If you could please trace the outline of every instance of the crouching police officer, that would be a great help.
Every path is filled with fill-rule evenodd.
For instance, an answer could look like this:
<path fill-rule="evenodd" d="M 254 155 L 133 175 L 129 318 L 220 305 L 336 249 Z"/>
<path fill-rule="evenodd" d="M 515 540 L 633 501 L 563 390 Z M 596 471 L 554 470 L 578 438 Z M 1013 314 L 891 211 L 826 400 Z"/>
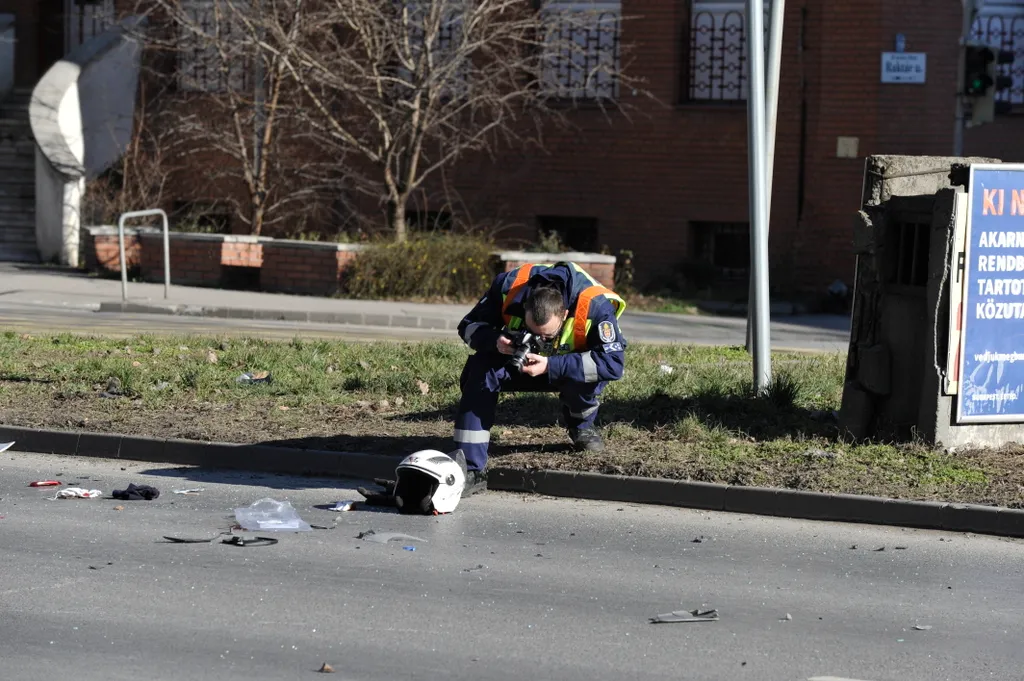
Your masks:
<path fill-rule="evenodd" d="M 599 405 L 599 396 L 609 381 L 619 380 L 623 375 L 625 342 L 617 322 L 627 305 L 621 297 L 599 284 L 576 263 L 560 262 L 553 265 L 526 264 L 496 277 L 489 290 L 458 326 L 459 335 L 476 352 L 468 358 L 460 379 L 462 394 L 455 423 L 454 442 L 466 455 L 468 471 L 465 496 L 485 489 L 488 442 L 500 392 L 558 391 L 569 436 L 578 451 L 603 451 L 604 444 L 594 425 Z M 523 333 L 527 332 L 533 336 L 529 350 L 524 353 Z"/>

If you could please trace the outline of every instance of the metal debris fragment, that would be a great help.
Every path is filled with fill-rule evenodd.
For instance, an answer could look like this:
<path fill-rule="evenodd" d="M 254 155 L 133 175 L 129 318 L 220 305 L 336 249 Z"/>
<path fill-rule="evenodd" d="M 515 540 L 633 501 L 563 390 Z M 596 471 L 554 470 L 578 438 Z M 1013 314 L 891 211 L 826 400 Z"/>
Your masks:
<path fill-rule="evenodd" d="M 717 609 L 710 609 L 706 610 L 697 609 L 690 611 L 674 611 L 670 613 L 661 614 L 650 618 L 650 623 L 677 623 L 717 621 L 720 618 Z"/>
<path fill-rule="evenodd" d="M 377 532 L 373 530 L 368 530 L 359 533 L 357 538 L 366 540 L 375 543 L 386 544 L 391 541 L 405 540 L 412 541 L 417 541 L 426 543 L 426 540 L 406 534 L 389 532 Z"/>

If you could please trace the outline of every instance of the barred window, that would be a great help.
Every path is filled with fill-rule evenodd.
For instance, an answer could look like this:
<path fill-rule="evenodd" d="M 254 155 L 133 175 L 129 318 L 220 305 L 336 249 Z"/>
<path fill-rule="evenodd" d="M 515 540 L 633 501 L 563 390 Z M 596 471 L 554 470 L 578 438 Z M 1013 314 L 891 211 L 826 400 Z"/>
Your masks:
<path fill-rule="evenodd" d="M 1015 52 L 1014 64 L 998 65 L 1002 75 L 1012 76 L 1013 85 L 1007 93 L 999 93 L 997 99 L 1010 102 L 1016 110 L 1024 110 L 1024 2 L 988 2 L 978 12 L 971 29 L 971 39 L 982 42 L 993 48 Z"/>
<path fill-rule="evenodd" d="M 246 36 L 230 4 L 221 0 L 181 0 L 181 10 L 184 21 L 178 25 L 179 37 L 177 57 L 177 78 L 178 88 L 183 91 L 218 93 L 243 90 L 251 85 L 247 67 L 246 50 Z"/>
<path fill-rule="evenodd" d="M 742 0 L 692 0 L 690 20 L 686 36 L 689 42 L 688 86 L 685 90 L 690 100 L 745 101 L 748 95 L 748 44 L 746 28 L 746 3 Z M 766 0 L 764 29 L 767 34 L 771 4 L 770 0 Z"/>
<path fill-rule="evenodd" d="M 562 98 L 585 99 L 618 98 L 618 72 L 620 68 L 621 4 L 619 0 L 604 1 L 572 0 L 544 0 L 542 7 L 542 15 L 546 32 L 545 43 L 548 48 L 544 61 L 542 79 L 544 88 L 553 96 Z"/>
<path fill-rule="evenodd" d="M 430 62 L 434 65 L 433 74 L 420 74 L 418 85 L 439 85 L 446 96 L 457 98 L 468 93 L 470 57 L 462 48 L 464 15 L 457 3 L 451 2 L 451 7 L 441 6 L 446 15 L 441 18 L 433 43 L 429 48 Z M 395 0 L 396 9 L 408 11 L 408 42 L 413 52 L 409 57 L 415 60 L 426 45 L 428 14 L 431 8 L 429 0 Z M 398 66 L 398 73 L 401 78 L 410 82 L 414 80 L 411 72 L 403 66 Z M 431 83 L 430 78 L 441 78 L 443 83 Z"/>
<path fill-rule="evenodd" d="M 65 34 L 65 54 L 93 37 L 102 33 L 116 23 L 116 10 L 114 0 L 64 0 Z"/>

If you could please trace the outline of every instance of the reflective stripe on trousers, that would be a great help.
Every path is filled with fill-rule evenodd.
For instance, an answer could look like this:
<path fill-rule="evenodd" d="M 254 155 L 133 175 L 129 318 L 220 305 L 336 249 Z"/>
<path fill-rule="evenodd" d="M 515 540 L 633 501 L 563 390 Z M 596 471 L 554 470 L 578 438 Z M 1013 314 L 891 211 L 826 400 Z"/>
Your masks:
<path fill-rule="evenodd" d="M 462 393 L 455 421 L 454 439 L 457 447 L 464 449 L 469 470 L 482 470 L 487 464 L 490 430 L 494 423 L 498 397 L 501 392 L 560 392 L 564 422 L 568 428 L 581 429 L 592 427 L 598 414 L 599 396 L 607 383 L 603 382 L 581 383 L 566 380 L 552 385 L 546 376 L 532 377 L 521 374 L 507 366 L 508 357 L 494 352 L 479 352 L 468 358 L 460 379 Z"/>

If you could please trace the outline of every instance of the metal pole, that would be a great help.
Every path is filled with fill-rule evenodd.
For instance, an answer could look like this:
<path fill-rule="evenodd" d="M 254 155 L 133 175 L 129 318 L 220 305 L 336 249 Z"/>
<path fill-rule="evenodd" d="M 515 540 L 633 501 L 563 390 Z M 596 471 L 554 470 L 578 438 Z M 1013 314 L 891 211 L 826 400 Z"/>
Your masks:
<path fill-rule="evenodd" d="M 747 0 L 749 75 L 748 120 L 748 140 L 751 240 L 751 274 L 754 285 L 752 334 L 753 380 L 756 392 L 760 394 L 767 388 L 771 377 L 770 354 L 769 284 L 767 239 L 768 235 L 766 184 L 766 117 L 763 16 L 764 0 Z"/>
<path fill-rule="evenodd" d="M 971 27 L 973 22 L 974 6 L 975 0 L 962 0 L 963 8 L 960 47 L 958 61 L 955 123 L 953 153 L 954 157 L 962 157 L 964 153 L 965 99 L 963 93 L 965 86 L 964 78 L 965 62 L 965 47 L 970 38 Z"/>
<path fill-rule="evenodd" d="M 119 256 L 121 273 L 122 287 L 122 301 L 127 302 L 127 279 L 124 234 L 124 223 L 127 215 L 122 215 L 119 219 L 118 223 L 119 241 Z"/>
<path fill-rule="evenodd" d="M 781 60 L 784 26 L 785 0 L 772 0 L 771 5 L 768 51 L 766 94 L 767 105 L 766 166 L 766 178 L 767 224 L 766 229 L 770 231 L 773 188 L 774 162 L 780 82 Z M 746 348 L 748 352 L 752 352 L 752 330 L 754 290 L 754 280 L 752 271 L 749 279 Z"/>
<path fill-rule="evenodd" d="M 169 298 L 170 278 L 169 235 L 169 222 L 166 213 L 161 209 L 152 209 L 148 210 L 136 211 L 123 213 L 118 220 L 121 273 L 122 279 L 122 300 L 127 301 L 127 276 L 125 258 L 124 233 L 124 225 L 127 219 L 154 216 L 160 216 L 162 220 L 164 263 L 164 280 L 165 286 L 164 295 L 165 299 Z"/>
<path fill-rule="evenodd" d="M 164 211 L 160 210 L 159 213 L 162 219 L 163 235 L 164 272 L 165 285 L 164 298 L 169 299 L 170 277 L 169 237 L 169 227 L 167 215 Z"/>

